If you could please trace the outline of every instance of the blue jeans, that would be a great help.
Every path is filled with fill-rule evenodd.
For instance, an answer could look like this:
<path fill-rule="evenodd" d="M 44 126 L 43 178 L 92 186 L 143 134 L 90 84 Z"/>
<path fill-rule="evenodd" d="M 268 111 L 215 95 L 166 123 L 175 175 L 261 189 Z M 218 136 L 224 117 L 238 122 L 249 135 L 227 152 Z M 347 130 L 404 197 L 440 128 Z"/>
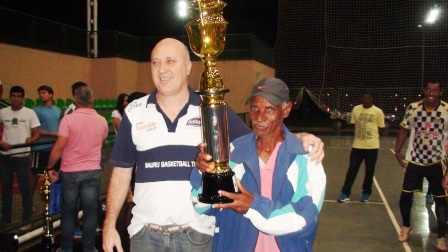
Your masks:
<path fill-rule="evenodd" d="M 18 179 L 19 187 L 20 192 L 22 196 L 22 222 L 27 223 L 31 222 L 32 214 L 32 201 L 30 181 L 30 160 L 29 156 L 20 157 L 8 156 L 0 156 L 0 179 L 2 186 L 2 221 L 7 223 L 11 223 L 12 217 L 12 201 L 13 197 L 12 193 L 14 172 L 16 174 Z"/>
<path fill-rule="evenodd" d="M 209 235 L 198 232 L 191 228 L 187 230 L 177 232 L 170 234 L 165 234 L 151 230 L 148 226 L 145 226 L 131 238 L 130 246 L 131 248 L 131 252 L 140 252 L 155 251 L 159 252 L 166 251 L 179 252 L 183 251 L 188 252 L 193 251 L 197 252 L 200 251 L 204 252 L 208 251 L 212 251 L 213 237 Z"/>
<path fill-rule="evenodd" d="M 75 229 L 75 224 L 77 220 L 78 206 L 78 199 L 80 203 L 80 208 L 83 212 L 82 223 L 83 221 L 83 234 L 81 239 L 83 251 L 94 251 L 95 247 L 95 241 L 96 235 L 95 231 L 97 224 L 97 201 L 99 196 L 101 179 L 100 178 L 100 170 L 93 170 L 95 171 L 72 172 L 73 173 L 62 172 L 59 174 L 62 185 L 62 194 L 61 235 L 61 247 L 62 251 L 73 251 L 74 244 L 73 237 Z"/>

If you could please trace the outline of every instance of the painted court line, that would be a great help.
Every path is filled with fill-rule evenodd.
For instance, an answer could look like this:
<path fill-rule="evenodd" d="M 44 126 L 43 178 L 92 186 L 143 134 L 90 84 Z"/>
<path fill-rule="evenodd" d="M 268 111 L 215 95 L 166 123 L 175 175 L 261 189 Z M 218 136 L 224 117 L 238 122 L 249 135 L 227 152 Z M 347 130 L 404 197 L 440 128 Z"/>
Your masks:
<path fill-rule="evenodd" d="M 374 178 L 374 183 L 383 201 L 390 218 L 397 232 L 397 236 L 400 232 L 400 226 L 397 221 L 392 211 L 388 202 L 375 177 Z M 410 252 L 412 251 L 408 243 L 409 242 L 402 242 L 403 246 L 406 252 Z M 390 149 L 390 150 L 394 155 L 395 157 L 395 151 L 392 149 Z"/>
<path fill-rule="evenodd" d="M 384 203 L 382 202 L 377 202 L 371 201 L 367 202 L 355 201 L 351 201 L 339 202 L 336 200 L 324 200 L 324 202 L 332 203 L 349 204 L 363 204 L 384 205 Z"/>

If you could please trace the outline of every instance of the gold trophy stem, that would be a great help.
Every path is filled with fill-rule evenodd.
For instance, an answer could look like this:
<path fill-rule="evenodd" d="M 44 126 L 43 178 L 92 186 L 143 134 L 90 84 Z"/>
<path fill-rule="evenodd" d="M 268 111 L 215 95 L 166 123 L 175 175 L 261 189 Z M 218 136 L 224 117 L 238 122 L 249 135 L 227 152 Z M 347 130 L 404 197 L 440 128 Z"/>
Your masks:
<path fill-rule="evenodd" d="M 50 188 L 51 183 L 48 176 L 47 171 L 45 171 L 44 174 L 45 178 L 45 182 L 44 183 L 40 188 L 40 194 L 45 206 L 43 213 L 43 223 L 44 231 L 42 239 L 42 247 L 44 251 L 51 251 L 54 246 L 54 240 L 53 223 L 52 218 L 49 214 L 49 205 L 51 186 Z"/>

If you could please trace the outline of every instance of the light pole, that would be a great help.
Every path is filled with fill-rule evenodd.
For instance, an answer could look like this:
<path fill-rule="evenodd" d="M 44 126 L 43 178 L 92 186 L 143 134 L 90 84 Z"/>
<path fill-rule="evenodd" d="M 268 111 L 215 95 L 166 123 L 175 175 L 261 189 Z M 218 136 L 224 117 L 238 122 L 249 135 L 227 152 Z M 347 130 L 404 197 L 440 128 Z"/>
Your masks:
<path fill-rule="evenodd" d="M 425 28 L 437 22 L 438 18 L 439 20 L 441 10 L 437 4 L 430 9 L 426 15 L 426 17 L 423 24 L 419 24 L 418 27 L 421 28 L 422 37 L 422 41 L 421 43 L 422 47 L 421 52 L 421 84 L 424 85 L 425 65 L 425 44 L 426 40 L 425 35 Z"/>

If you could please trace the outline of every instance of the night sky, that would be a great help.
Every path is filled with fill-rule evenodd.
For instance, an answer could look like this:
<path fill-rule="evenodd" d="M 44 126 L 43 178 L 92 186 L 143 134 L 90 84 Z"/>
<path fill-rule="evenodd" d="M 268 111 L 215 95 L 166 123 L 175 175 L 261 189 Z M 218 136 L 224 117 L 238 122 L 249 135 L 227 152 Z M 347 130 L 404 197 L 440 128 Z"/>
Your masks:
<path fill-rule="evenodd" d="M 179 18 L 176 13 L 177 4 L 177 0 L 135 0 L 129 1 L 107 0 L 98 0 L 98 22 L 99 30 L 116 30 L 136 36 L 168 36 L 181 35 L 185 34 L 184 25 L 186 21 Z M 277 0 L 226 0 L 227 6 L 224 10 L 224 17 L 229 22 L 227 34 L 250 33 L 255 34 L 272 46 L 274 45 L 275 41 L 277 26 Z M 51 20 L 86 29 L 87 1 L 79 0 L 0 0 L 0 6 L 12 9 Z"/>

